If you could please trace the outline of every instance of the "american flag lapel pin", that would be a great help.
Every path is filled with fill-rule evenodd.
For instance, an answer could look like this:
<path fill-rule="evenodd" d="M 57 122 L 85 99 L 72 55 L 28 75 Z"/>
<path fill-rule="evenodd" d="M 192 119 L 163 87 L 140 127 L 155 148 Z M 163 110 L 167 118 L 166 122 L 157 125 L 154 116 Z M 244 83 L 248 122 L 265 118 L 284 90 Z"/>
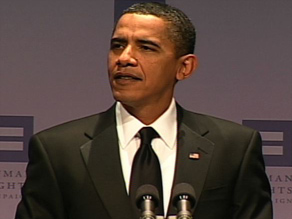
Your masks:
<path fill-rule="evenodd" d="M 192 152 L 189 154 L 189 158 L 193 160 L 199 160 L 200 158 L 200 154 L 196 152 Z"/>

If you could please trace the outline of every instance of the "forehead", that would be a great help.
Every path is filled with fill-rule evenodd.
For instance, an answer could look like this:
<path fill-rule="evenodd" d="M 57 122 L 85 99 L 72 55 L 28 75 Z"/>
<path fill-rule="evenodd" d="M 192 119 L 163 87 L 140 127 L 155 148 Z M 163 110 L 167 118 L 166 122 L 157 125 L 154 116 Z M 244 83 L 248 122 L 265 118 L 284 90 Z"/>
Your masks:
<path fill-rule="evenodd" d="M 167 39 L 168 32 L 167 31 L 167 25 L 165 21 L 161 18 L 157 17 L 153 15 L 128 14 L 127 14 L 124 14 L 119 20 L 116 26 L 114 31 L 113 36 L 126 35 L 133 36 L 152 37 L 156 37 L 164 39 Z"/>

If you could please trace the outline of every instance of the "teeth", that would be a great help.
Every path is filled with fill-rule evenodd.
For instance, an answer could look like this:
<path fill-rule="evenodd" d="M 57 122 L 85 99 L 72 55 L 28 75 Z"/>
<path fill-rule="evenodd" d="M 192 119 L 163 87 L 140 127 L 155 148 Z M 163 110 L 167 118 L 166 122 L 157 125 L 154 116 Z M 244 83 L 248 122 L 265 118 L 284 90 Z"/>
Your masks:
<path fill-rule="evenodd" d="M 117 79 L 130 80 L 141 80 L 139 78 L 130 76 L 124 76 L 120 75 L 115 78 Z"/>
<path fill-rule="evenodd" d="M 131 79 L 135 79 L 132 77 L 127 76 L 124 76 L 120 77 L 121 79 L 130 80 Z"/>

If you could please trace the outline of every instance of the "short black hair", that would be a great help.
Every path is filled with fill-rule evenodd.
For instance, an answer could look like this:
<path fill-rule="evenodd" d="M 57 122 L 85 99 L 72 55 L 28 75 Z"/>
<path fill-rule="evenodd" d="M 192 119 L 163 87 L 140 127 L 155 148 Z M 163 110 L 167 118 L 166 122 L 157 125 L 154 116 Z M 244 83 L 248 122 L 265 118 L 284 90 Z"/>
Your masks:
<path fill-rule="evenodd" d="M 194 26 L 190 20 L 185 13 L 178 9 L 172 6 L 163 3 L 153 2 L 144 2 L 142 3 L 138 3 L 134 4 L 125 10 L 123 11 L 122 15 L 132 13 L 132 14 L 151 15 L 158 17 L 164 20 L 169 24 L 168 29 L 170 40 L 174 43 L 177 57 L 179 57 L 188 54 L 192 54 L 194 53 L 196 37 L 196 31 Z"/>

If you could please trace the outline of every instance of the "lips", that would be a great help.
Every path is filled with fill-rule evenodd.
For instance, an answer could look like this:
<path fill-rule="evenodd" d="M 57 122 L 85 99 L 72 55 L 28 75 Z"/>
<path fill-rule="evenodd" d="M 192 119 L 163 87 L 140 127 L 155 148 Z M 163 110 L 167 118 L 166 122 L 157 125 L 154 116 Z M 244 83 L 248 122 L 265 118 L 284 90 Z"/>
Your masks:
<path fill-rule="evenodd" d="M 114 80 L 127 80 L 127 81 L 129 80 L 142 81 L 142 78 L 139 77 L 133 74 L 129 73 L 116 73 L 114 76 Z"/>

